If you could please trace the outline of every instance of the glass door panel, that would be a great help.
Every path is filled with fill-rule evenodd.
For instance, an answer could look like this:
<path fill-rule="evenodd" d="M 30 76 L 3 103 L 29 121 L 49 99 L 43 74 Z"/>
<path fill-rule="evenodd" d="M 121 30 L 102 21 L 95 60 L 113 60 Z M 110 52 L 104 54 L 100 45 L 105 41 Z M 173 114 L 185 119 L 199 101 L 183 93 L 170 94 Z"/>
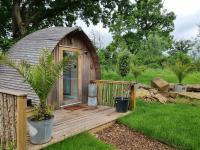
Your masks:
<path fill-rule="evenodd" d="M 76 99 L 77 101 L 78 97 L 78 58 L 76 57 L 70 57 L 76 54 L 74 53 L 76 52 L 67 51 L 63 51 L 63 57 L 69 57 L 70 61 L 70 63 L 66 64 L 65 68 L 64 66 L 63 79 L 63 92 L 64 102 L 68 100 Z"/>

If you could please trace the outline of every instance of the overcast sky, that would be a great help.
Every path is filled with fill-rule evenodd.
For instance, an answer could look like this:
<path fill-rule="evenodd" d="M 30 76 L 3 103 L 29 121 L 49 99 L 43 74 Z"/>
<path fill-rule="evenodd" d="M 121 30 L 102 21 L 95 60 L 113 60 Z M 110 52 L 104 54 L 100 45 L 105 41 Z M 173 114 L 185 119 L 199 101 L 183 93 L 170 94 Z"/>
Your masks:
<path fill-rule="evenodd" d="M 198 32 L 198 28 L 197 25 L 200 24 L 200 0 L 165 0 L 164 3 L 164 8 L 169 9 L 167 10 L 173 11 L 176 15 L 175 26 L 175 30 L 173 33 L 175 39 L 190 39 L 194 37 L 195 37 Z M 100 37 L 101 43 L 100 41 L 101 47 L 104 47 L 109 44 L 112 40 L 112 36 L 108 29 L 106 28 L 102 28 L 102 26 L 103 25 L 99 24 L 95 26 L 91 25 L 90 24 L 89 29 L 81 20 L 77 21 L 77 25 L 82 27 L 82 28 L 90 37 L 94 37 L 92 35 L 92 33 L 95 33 L 97 38 L 98 37 L 99 37 L 98 33 L 100 30 Z"/>

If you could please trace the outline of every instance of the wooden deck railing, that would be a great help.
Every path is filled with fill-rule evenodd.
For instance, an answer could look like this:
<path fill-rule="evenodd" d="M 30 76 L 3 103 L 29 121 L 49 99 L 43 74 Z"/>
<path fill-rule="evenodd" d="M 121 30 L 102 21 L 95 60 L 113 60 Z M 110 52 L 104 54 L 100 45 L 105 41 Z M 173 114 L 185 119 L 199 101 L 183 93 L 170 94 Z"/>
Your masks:
<path fill-rule="evenodd" d="M 16 91 L 5 89 L 0 89 L 0 149 L 10 149 L 25 150 L 26 148 L 26 93 L 18 91 Z"/>
<path fill-rule="evenodd" d="M 91 84 L 96 84 L 97 90 L 97 101 L 99 105 L 114 106 L 115 104 L 114 98 L 118 96 L 121 96 L 130 97 L 129 109 L 131 110 L 135 109 L 136 105 L 135 100 L 136 102 L 136 92 L 134 88 L 135 83 L 130 81 L 120 81 L 102 80 L 91 80 Z"/>

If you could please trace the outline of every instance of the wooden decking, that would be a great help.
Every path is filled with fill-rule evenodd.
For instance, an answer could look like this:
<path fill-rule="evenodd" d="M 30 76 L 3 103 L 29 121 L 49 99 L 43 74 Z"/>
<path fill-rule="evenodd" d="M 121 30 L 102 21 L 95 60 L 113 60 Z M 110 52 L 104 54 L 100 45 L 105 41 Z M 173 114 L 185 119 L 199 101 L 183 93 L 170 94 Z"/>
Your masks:
<path fill-rule="evenodd" d="M 57 110 L 54 113 L 55 116 L 53 129 L 52 140 L 48 143 L 41 145 L 34 145 L 29 143 L 31 142 L 28 142 L 28 150 L 36 150 L 51 144 L 55 143 L 73 135 L 80 133 L 84 131 L 87 131 L 106 124 L 115 120 L 120 117 L 125 115 L 129 113 L 117 113 L 114 108 L 113 108 L 106 106 L 98 106 L 98 108 L 86 107 L 81 108 L 77 110 L 71 111 L 73 110 L 67 110 L 63 109 Z"/>

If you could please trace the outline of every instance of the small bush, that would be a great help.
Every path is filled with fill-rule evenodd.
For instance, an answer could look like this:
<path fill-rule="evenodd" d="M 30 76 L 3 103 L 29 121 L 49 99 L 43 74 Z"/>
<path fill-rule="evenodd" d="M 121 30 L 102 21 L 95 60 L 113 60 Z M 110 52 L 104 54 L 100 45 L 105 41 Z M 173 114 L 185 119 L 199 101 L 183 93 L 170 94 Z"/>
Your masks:
<path fill-rule="evenodd" d="M 119 74 L 123 77 L 127 76 L 128 72 L 129 74 L 130 68 L 130 62 L 131 56 L 130 58 L 131 55 L 129 51 L 123 51 L 119 53 L 118 60 L 118 70 Z"/>
<path fill-rule="evenodd" d="M 171 70 L 173 71 L 177 78 L 179 82 L 179 84 L 182 84 L 183 79 L 192 71 L 192 67 L 191 66 L 187 64 L 183 64 L 183 63 L 179 61 L 177 62 L 176 63 L 176 64 L 171 66 Z"/>
<path fill-rule="evenodd" d="M 131 69 L 130 67 L 131 72 L 133 75 L 137 83 L 138 81 L 138 77 L 142 75 L 141 74 L 146 70 L 146 67 L 144 66 L 139 66 L 132 64 L 131 65 Z"/>
<path fill-rule="evenodd" d="M 147 67 L 154 69 L 160 69 L 162 67 L 157 63 L 152 63 L 147 65 L 149 66 Z"/>

